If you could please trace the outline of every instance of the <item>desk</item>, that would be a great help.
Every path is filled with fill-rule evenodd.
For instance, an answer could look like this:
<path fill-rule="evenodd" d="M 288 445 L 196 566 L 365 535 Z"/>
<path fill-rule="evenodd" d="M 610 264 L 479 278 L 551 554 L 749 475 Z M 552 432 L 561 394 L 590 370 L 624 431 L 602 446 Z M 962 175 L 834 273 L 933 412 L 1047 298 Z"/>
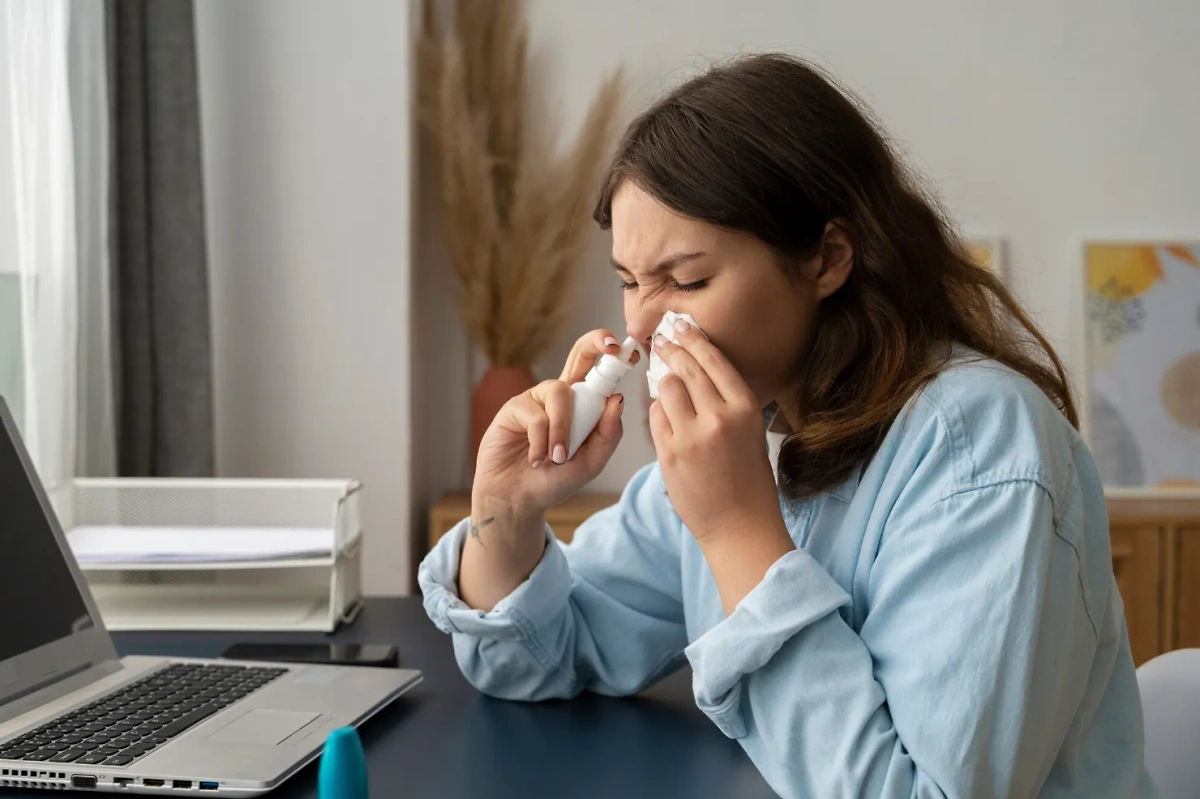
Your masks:
<path fill-rule="evenodd" d="M 339 641 L 397 643 L 403 665 L 421 669 L 425 680 L 360 729 L 367 754 L 373 798 L 382 799 L 540 799 L 546 797 L 649 799 L 767 799 L 775 796 L 736 742 L 726 739 L 695 706 L 686 668 L 635 698 L 615 699 L 586 694 L 572 701 L 529 704 L 498 701 L 478 694 L 462 677 L 453 658 L 451 641 L 428 621 L 418 598 L 369 600 L 356 623 L 332 636 Z M 114 635 L 121 654 L 215 657 L 233 640 L 313 641 L 324 636 L 299 634 L 121 633 Z M 272 799 L 316 799 L 315 766 L 310 766 L 271 795 Z M 3 795 L 44 799 L 46 792 L 14 791 Z"/>

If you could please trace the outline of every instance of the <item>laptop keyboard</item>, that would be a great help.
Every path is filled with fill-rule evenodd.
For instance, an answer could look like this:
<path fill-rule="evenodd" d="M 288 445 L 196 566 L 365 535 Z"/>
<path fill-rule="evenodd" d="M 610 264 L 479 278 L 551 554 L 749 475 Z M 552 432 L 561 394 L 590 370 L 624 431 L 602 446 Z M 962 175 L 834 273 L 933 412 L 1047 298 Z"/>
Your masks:
<path fill-rule="evenodd" d="M 166 667 L 86 706 L 61 716 L 0 746 L 0 759 L 126 766 L 159 747 L 230 704 L 250 694 L 287 671 L 283 668 L 181 663 Z"/>

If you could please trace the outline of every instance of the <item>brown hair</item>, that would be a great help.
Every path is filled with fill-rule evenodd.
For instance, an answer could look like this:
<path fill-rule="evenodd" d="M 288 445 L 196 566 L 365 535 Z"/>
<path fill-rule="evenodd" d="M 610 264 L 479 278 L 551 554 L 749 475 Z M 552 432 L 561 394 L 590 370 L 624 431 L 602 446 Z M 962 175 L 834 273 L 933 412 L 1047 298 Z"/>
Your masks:
<path fill-rule="evenodd" d="M 790 276 L 796 273 L 795 265 L 818 254 L 827 222 L 843 219 L 854 246 L 853 268 L 844 286 L 821 303 L 812 347 L 804 362 L 797 405 L 804 417 L 800 428 L 785 441 L 779 460 L 780 483 L 791 497 L 811 496 L 839 484 L 870 459 L 905 404 L 946 366 L 945 344 L 960 343 L 1017 371 L 1035 383 L 1076 427 L 1078 420 L 1064 368 L 1046 339 L 996 274 L 974 263 L 939 203 L 924 192 L 895 155 L 869 113 L 815 67 L 793 56 L 763 53 L 715 67 L 675 89 L 629 125 L 604 181 L 594 217 L 604 229 L 610 228 L 612 196 L 623 181 L 630 180 L 678 213 L 725 228 L 752 233 L 774 249 Z"/>

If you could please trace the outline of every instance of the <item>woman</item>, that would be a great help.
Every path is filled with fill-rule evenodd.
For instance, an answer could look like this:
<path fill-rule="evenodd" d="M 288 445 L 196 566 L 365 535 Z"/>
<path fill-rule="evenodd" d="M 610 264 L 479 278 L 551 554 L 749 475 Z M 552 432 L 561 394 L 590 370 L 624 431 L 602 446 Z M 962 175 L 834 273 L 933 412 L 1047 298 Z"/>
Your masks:
<path fill-rule="evenodd" d="M 1121 603 L 1113 578 L 1104 498 L 1094 464 L 1076 430 L 1076 413 L 1063 368 L 1045 339 L 996 277 L 971 263 L 936 205 L 917 189 L 866 114 L 813 68 L 795 58 L 765 54 L 714 69 L 676 89 L 630 125 L 605 181 L 595 218 L 611 232 L 629 332 L 670 366 L 648 418 L 658 460 L 634 476 L 617 505 L 594 516 L 562 547 L 545 526 L 544 512 L 596 477 L 621 438 L 621 399 L 613 396 L 598 427 L 571 461 L 564 461 L 572 392 L 598 354 L 617 351 L 612 331 L 595 331 L 578 340 L 560 380 L 545 382 L 505 405 L 482 441 L 472 493 L 472 513 L 423 562 L 419 577 L 430 617 L 451 634 L 466 678 L 487 694 L 516 699 L 635 693 L 689 660 L 697 703 L 726 735 L 738 739 L 773 788 L 785 797 L 1131 797 L 1152 792 L 1143 770 L 1141 710 Z M 691 314 L 705 334 L 684 326 L 677 345 L 651 335 L 667 310 Z M 776 457 L 763 442 L 768 430 L 787 433 Z"/>

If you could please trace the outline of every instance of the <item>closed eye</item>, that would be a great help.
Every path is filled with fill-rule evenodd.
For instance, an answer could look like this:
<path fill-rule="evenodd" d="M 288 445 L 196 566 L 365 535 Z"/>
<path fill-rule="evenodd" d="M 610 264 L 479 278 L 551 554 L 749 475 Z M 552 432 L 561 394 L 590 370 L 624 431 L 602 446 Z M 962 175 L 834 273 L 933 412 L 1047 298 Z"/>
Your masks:
<path fill-rule="evenodd" d="M 708 279 L 702 279 L 686 284 L 681 284 L 673 280 L 668 284 L 672 289 L 684 292 L 690 292 L 699 290 L 705 287 L 708 283 Z M 619 287 L 624 291 L 629 291 L 637 288 L 639 284 L 635 281 L 619 281 Z"/>

